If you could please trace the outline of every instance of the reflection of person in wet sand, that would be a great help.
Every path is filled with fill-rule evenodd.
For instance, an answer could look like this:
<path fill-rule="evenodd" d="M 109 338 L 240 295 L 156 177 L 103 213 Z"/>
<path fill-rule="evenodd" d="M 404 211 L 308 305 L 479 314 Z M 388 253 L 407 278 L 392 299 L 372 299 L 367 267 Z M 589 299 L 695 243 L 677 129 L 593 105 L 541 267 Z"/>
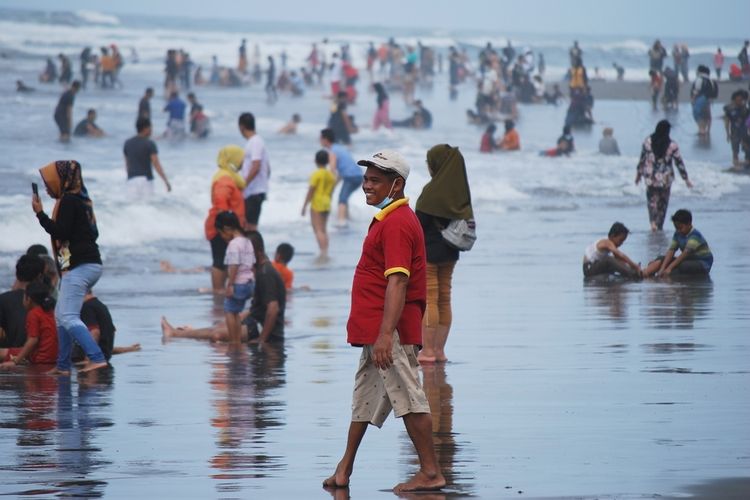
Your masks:
<path fill-rule="evenodd" d="M 283 280 L 272 264 L 265 253 L 264 242 L 259 232 L 250 232 L 248 236 L 254 248 L 256 260 L 255 278 L 256 282 L 250 310 L 238 315 L 241 323 L 240 342 L 259 343 L 282 341 L 284 334 L 284 315 L 286 300 L 286 292 Z M 218 342 L 229 342 L 228 330 L 225 322 L 220 322 L 211 327 L 201 328 L 194 328 L 187 326 L 175 328 L 162 316 L 161 324 L 164 341 L 173 338 L 188 338 Z"/>
<path fill-rule="evenodd" d="M 347 326 L 347 340 L 351 345 L 363 347 L 355 380 L 351 418 L 345 451 L 333 474 L 322 482 L 327 489 L 347 488 L 359 446 L 370 424 L 381 427 L 392 409 L 397 417 L 402 417 L 410 438 L 416 449 L 421 469 L 409 480 L 394 487 L 395 493 L 443 489 L 446 483 L 439 466 L 433 445 L 430 407 L 420 383 L 416 355 L 422 337 L 421 322 L 426 300 L 425 242 L 419 222 L 404 196 L 404 187 L 410 168 L 401 155 L 394 151 L 381 151 L 368 160 L 357 162 L 366 168 L 363 186 L 367 204 L 381 209 L 372 221 L 364 243 L 362 255 L 354 275 L 351 312 Z"/>
<path fill-rule="evenodd" d="M 424 390 L 431 408 L 433 438 L 440 467 L 448 483 L 453 483 L 452 478 L 453 464 L 456 452 L 456 444 L 452 429 L 453 407 L 453 387 L 447 382 L 444 364 L 430 364 L 422 366 Z"/>

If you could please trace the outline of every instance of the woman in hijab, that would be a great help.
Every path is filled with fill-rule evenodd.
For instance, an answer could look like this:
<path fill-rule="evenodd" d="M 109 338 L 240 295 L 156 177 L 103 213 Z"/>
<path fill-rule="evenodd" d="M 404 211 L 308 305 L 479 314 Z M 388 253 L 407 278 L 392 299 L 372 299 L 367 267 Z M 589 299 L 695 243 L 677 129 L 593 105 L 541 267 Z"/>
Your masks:
<path fill-rule="evenodd" d="M 676 167 L 689 189 L 693 186 L 688 177 L 677 143 L 670 138 L 671 124 L 666 120 L 661 120 L 657 125 L 654 133 L 647 137 L 644 142 L 635 180 L 637 186 L 643 177 L 646 187 L 646 193 L 650 224 L 652 231 L 662 230 L 665 217 L 669 202 L 671 185 L 674 179 L 673 163 Z"/>
<path fill-rule="evenodd" d="M 205 222 L 205 238 L 210 242 L 212 257 L 211 279 L 214 293 L 224 293 L 226 278 L 226 266 L 224 262 L 227 246 L 227 242 L 218 235 L 215 225 L 216 214 L 225 211 L 233 211 L 240 221 L 245 221 L 245 209 L 242 191 L 246 187 L 246 182 L 239 172 L 241 168 L 244 156 L 244 149 L 237 145 L 227 145 L 218 152 L 217 163 L 218 168 L 212 179 L 211 190 L 211 206 Z"/>
<path fill-rule="evenodd" d="M 70 375 L 71 356 L 74 339 L 86 353 L 87 361 L 78 372 L 87 372 L 107 366 L 107 362 L 101 350 L 80 318 L 80 312 L 86 293 L 96 284 L 102 273 L 102 263 L 97 243 L 98 233 L 92 202 L 82 181 L 81 166 L 77 161 L 55 161 L 39 170 L 49 195 L 56 200 L 51 219 L 43 210 L 42 202 L 37 194 L 32 196 L 32 206 L 40 224 L 51 237 L 53 250 L 61 276 L 59 295 L 55 313 L 59 346 L 57 364 L 52 373 L 60 375 Z"/>
<path fill-rule="evenodd" d="M 427 278 L 427 308 L 423 323 L 423 348 L 418 357 L 421 362 L 443 362 L 447 360 L 444 350 L 452 321 L 451 298 L 451 283 L 453 271 L 460 252 L 443 239 L 441 232 L 453 219 L 473 219 L 470 192 L 464 159 L 459 149 L 444 143 L 433 147 L 427 153 L 427 164 L 431 179 L 425 186 L 416 204 L 416 212 L 424 232 L 427 258 L 426 272 Z"/>

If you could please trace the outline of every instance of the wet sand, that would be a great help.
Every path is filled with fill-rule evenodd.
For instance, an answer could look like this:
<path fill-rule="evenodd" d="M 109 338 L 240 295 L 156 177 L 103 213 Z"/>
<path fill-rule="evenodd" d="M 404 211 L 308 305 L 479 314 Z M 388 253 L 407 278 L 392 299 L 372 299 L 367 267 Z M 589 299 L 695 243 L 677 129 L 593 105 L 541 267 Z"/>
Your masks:
<path fill-rule="evenodd" d="M 640 81 L 590 80 L 590 86 L 595 99 L 618 100 L 651 100 L 651 93 L 648 81 Z M 749 81 L 740 82 L 733 82 L 726 80 L 719 81 L 719 96 L 716 102 L 728 102 L 731 95 L 734 91 L 741 89 L 748 90 Z M 680 102 L 689 102 L 692 82 L 685 83 L 681 81 L 680 85 L 679 98 Z M 561 84 L 561 88 L 565 87 Z"/>
<path fill-rule="evenodd" d="M 698 479 L 743 478 L 747 471 L 750 411 L 747 326 L 750 318 L 747 290 L 749 240 L 728 238 L 729 233 L 749 234 L 748 218 L 704 205 L 695 208 L 720 260 L 709 282 L 583 283 L 580 274 L 581 243 L 597 237 L 595 232 L 561 234 L 556 228 L 563 221 L 582 228 L 583 211 L 552 211 L 538 200 L 494 220 L 483 218 L 481 238 L 472 253 L 463 255 L 455 273 L 455 324 L 449 344 L 450 364 L 423 368 L 425 385 L 433 410 L 436 447 L 449 484 L 444 493 L 413 498 L 646 498 L 695 493 L 698 498 L 723 498 L 726 485 L 720 480 L 693 490 Z M 348 420 L 352 377 L 359 352 L 343 343 L 352 265 L 360 243 L 361 228 L 332 236 L 340 258 L 325 272 L 311 265 L 312 255 L 298 256 L 297 283 L 313 284 L 315 291 L 295 293 L 289 304 L 288 342 L 282 347 L 237 349 L 192 340 L 161 341 L 157 320 L 162 313 L 176 323 L 206 324 L 220 310 L 209 297 L 190 292 L 207 279 L 201 275 L 170 276 L 147 281 L 137 295 L 115 275 L 101 286 L 116 316 L 121 340 L 140 341 L 144 351 L 116 357 L 114 369 L 66 380 L 34 374 L 0 374 L 0 444 L 4 464 L 0 470 L 0 492 L 15 495 L 84 495 L 116 498 L 153 497 L 235 498 L 259 495 L 271 498 L 328 498 L 320 483 L 333 469 L 342 450 Z M 415 472 L 415 456 L 401 423 L 390 419 L 382 430 L 371 429 L 365 438 L 349 492 L 356 498 L 389 498 L 386 490 Z M 636 229 L 623 249 L 642 260 L 664 246 L 667 236 Z M 644 213 L 644 206 L 603 206 L 596 222 Z M 734 490 L 748 494 L 746 478 L 733 483 Z M 498 238 L 512 231 L 514 239 Z"/>

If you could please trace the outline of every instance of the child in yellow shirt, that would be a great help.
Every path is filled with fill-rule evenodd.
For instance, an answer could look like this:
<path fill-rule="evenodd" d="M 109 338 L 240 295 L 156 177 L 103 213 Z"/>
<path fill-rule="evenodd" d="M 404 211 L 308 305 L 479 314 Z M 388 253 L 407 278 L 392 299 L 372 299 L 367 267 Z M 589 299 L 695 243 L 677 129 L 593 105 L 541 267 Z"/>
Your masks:
<path fill-rule="evenodd" d="M 332 192 L 336 183 L 336 176 L 328 169 L 329 157 L 327 151 L 321 149 L 315 155 L 316 170 L 310 175 L 309 189 L 301 211 L 303 217 L 306 213 L 308 203 L 310 207 L 311 224 L 320 249 L 320 254 L 316 261 L 321 264 L 329 261 L 328 252 L 329 241 L 326 228 L 331 204 Z"/>

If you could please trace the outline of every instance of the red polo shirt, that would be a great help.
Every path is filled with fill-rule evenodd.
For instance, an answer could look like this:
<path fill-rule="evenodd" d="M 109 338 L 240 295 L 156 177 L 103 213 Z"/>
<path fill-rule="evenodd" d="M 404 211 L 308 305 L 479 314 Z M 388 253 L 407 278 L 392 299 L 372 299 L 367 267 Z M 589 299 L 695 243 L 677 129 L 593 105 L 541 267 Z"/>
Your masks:
<path fill-rule="evenodd" d="M 362 254 L 355 271 L 352 288 L 351 311 L 347 326 L 347 341 L 353 345 L 363 345 L 374 344 L 378 336 L 383 316 L 388 275 L 399 272 L 409 277 L 403 311 L 397 325 L 401 344 L 422 345 L 422 319 L 426 304 L 426 264 L 424 235 L 416 215 L 408 205 L 408 199 L 404 198 L 395 201 L 375 215 L 363 244 Z"/>

